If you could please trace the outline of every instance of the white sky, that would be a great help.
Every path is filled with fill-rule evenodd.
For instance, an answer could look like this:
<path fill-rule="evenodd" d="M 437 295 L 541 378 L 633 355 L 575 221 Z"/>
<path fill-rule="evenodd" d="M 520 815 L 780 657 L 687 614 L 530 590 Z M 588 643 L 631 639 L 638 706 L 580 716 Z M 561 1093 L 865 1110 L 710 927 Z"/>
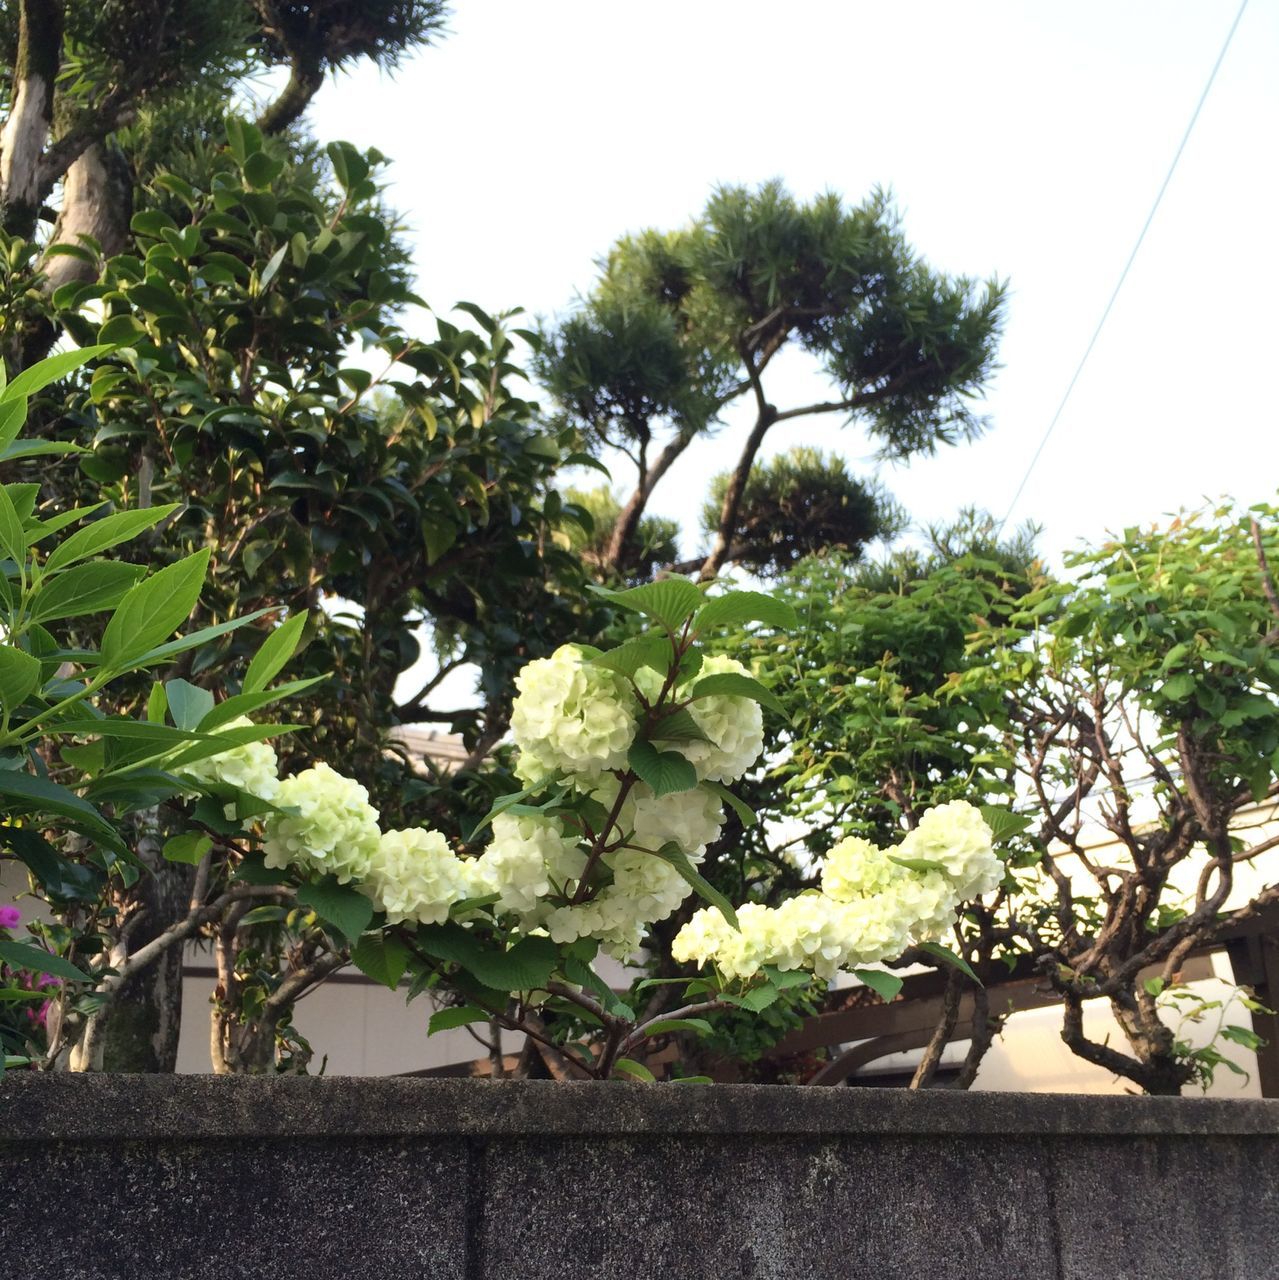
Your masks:
<path fill-rule="evenodd" d="M 884 480 L 918 521 L 944 519 L 969 502 L 1003 514 L 1084 348 L 1150 207 L 1237 8 L 1237 0 L 1100 0 L 993 2 L 818 0 L 646 0 L 645 4 L 578 0 L 458 0 L 448 39 L 388 77 L 367 66 L 325 87 L 309 114 L 317 136 L 377 147 L 393 159 L 391 197 L 412 227 L 422 294 L 441 311 L 460 298 L 549 317 L 591 286 L 595 260 L 624 231 L 680 225 L 700 210 L 714 184 L 782 178 L 800 198 L 830 188 L 857 202 L 877 182 L 895 191 L 909 238 L 931 263 L 950 272 L 1010 277 L 1011 297 L 999 372 L 986 405 L 993 427 L 983 441 L 887 471 Z M 1273 497 L 1279 481 L 1279 424 L 1270 387 L 1278 362 L 1275 140 L 1279 130 L 1279 3 L 1252 0 L 1108 326 L 1012 518 L 1040 520 L 1049 555 L 1102 532 L 1228 493 L 1247 503 Z M 660 489 L 653 509 L 686 519 L 699 509 L 708 475 L 729 465 L 746 428 L 737 417 L 718 437 L 691 448 Z M 871 446 L 860 432 L 820 419 L 775 427 L 764 453 L 801 441 L 837 448 L 869 471 Z M 820 376 L 792 361 L 768 391 L 782 409 L 823 391 Z M 629 465 L 620 459 L 614 474 L 624 487 Z"/>

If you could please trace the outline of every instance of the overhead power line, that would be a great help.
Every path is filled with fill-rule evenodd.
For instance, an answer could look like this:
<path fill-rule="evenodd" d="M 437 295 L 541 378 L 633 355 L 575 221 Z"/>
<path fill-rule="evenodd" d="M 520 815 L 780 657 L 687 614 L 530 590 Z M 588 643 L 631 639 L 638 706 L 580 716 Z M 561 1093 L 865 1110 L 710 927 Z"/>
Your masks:
<path fill-rule="evenodd" d="M 1000 532 L 1004 528 L 1024 490 L 1102 332 L 1159 208 L 1249 2 L 1243 0 L 1213 65 L 1169 167 L 1135 243 L 1080 360 L 1040 441 L 999 525 Z"/>

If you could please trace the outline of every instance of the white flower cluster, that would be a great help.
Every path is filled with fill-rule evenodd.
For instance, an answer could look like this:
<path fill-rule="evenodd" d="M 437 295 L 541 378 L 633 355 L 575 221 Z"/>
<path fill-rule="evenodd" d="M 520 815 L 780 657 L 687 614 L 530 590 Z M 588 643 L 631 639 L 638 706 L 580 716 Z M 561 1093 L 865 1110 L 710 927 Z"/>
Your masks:
<path fill-rule="evenodd" d="M 717 909 L 701 909 L 674 939 L 672 954 L 678 961 L 715 965 L 726 979 L 749 979 L 767 964 L 783 970 L 810 968 L 817 977 L 828 979 L 841 969 L 893 959 L 915 942 L 935 940 L 948 925 L 960 903 L 992 890 L 1002 878 L 1003 866 L 994 851 L 991 832 L 978 810 L 963 802 L 952 802 L 930 810 L 894 850 L 881 850 L 862 839 L 852 836 L 830 850 L 823 870 L 821 891 L 806 892 L 774 908 L 749 903 L 736 911 L 741 930 L 734 930 Z M 917 865 L 904 866 L 891 860 L 894 855 Z"/>
<path fill-rule="evenodd" d="M 296 813 L 272 812 L 263 819 L 264 857 L 267 867 L 279 870 L 291 865 L 335 875 L 341 883 L 364 879 L 379 843 L 378 811 L 369 804 L 366 788 L 321 763 L 279 782 L 272 803 L 281 809 L 297 809 Z"/>
<path fill-rule="evenodd" d="M 278 784 L 278 762 L 276 753 L 268 741 L 241 744 L 212 756 L 179 767 L 176 772 L 197 782 L 208 784 L 227 784 L 268 801 L 273 800 Z M 252 724 L 248 718 L 240 717 L 226 724 L 225 729 L 241 728 Z"/>
<path fill-rule="evenodd" d="M 637 706 L 619 675 L 585 661 L 578 647 L 568 645 L 560 647 L 551 657 L 529 662 L 515 679 L 519 693 L 514 702 L 511 723 L 512 736 L 520 751 L 517 773 L 525 782 L 536 783 L 556 772 L 592 779 L 607 771 L 624 767 L 635 734 Z"/>

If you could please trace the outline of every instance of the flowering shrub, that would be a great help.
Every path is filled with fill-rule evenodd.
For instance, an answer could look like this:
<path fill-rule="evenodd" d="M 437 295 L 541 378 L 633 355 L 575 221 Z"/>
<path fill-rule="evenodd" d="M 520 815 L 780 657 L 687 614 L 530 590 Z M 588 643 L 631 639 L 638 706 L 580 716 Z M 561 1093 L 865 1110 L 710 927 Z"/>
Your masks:
<path fill-rule="evenodd" d="M 452 848 L 442 833 L 423 829 L 381 831 L 364 788 L 322 763 L 280 780 L 261 744 L 239 745 L 187 772 L 212 791 L 231 786 L 241 799 L 222 811 L 226 834 L 241 832 L 243 793 L 255 795 L 268 808 L 248 822 L 262 852 L 245 854 L 240 874 L 298 876 L 297 898 L 350 947 L 354 963 L 393 987 L 411 973 L 414 990 L 443 989 L 464 1002 L 435 1013 L 432 1030 L 483 1020 L 528 1033 L 581 1076 L 648 1075 L 633 1053 L 651 1036 L 712 1030 L 701 1014 L 738 1007 L 759 1012 L 796 982 L 895 959 L 914 944 L 934 947 L 962 900 L 992 889 L 1004 876 L 989 827 L 976 809 L 959 801 L 938 807 L 890 850 L 850 837 L 830 851 L 820 889 L 771 907 L 749 902 L 735 909 L 697 869 L 732 804 L 745 822 L 754 818 L 728 788 L 758 762 L 763 742 L 763 709 L 779 705 L 768 688 L 738 661 L 704 650 L 719 628 L 750 623 L 793 627 L 795 615 L 769 597 L 744 591 L 711 598 L 683 578 L 665 581 L 605 596 L 646 620 L 647 629 L 608 652 L 569 644 L 521 671 L 511 724 L 524 790 L 501 800 L 470 837 L 478 849 Z M 600 950 L 624 961 L 642 949 L 650 927 L 672 916 L 693 893 L 707 903 L 677 934 L 673 955 L 707 970 L 686 985 L 686 1007 L 645 1020 L 614 994 L 590 965 Z M 572 1039 L 547 1032 L 548 1020 L 565 1011 L 592 1030 Z M 900 982 L 886 971 L 854 969 L 889 998 Z"/>

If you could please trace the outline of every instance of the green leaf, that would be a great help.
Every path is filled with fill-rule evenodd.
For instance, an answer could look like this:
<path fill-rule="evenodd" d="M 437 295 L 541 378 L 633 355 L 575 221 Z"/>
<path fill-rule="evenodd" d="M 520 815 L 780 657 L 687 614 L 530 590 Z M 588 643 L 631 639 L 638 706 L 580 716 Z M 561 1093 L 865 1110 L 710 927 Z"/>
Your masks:
<path fill-rule="evenodd" d="M 704 599 L 700 589 L 684 577 L 667 577 L 656 582 L 622 591 L 593 587 L 593 591 L 619 607 L 656 619 L 669 630 L 675 631 L 695 612 Z"/>
<path fill-rule="evenodd" d="M 673 742 L 694 741 L 709 742 L 710 740 L 687 708 L 680 708 L 657 720 L 651 731 L 652 741 Z"/>
<path fill-rule="evenodd" d="M 373 931 L 361 935 L 351 949 L 351 960 L 354 965 L 369 977 L 392 990 L 397 988 L 407 968 L 410 952 L 406 943 L 394 934 Z"/>
<path fill-rule="evenodd" d="M 708 1035 L 713 1033 L 713 1029 L 710 1023 L 704 1019 L 698 1018 L 672 1018 L 648 1025 L 645 1029 L 645 1036 L 651 1036 L 682 1031 L 690 1031 L 699 1035 Z"/>
<path fill-rule="evenodd" d="M 46 573 L 64 569 L 76 562 L 97 555 L 110 548 L 134 538 L 147 529 L 152 527 L 177 510 L 180 504 L 175 503 L 164 506 L 118 512 L 94 521 L 78 530 L 55 548 L 50 554 L 44 567 Z"/>
<path fill-rule="evenodd" d="M 168 861 L 185 864 L 197 865 L 202 861 L 204 856 L 212 847 L 212 840 L 207 836 L 197 832 L 191 832 L 172 837 L 164 845 L 162 849 L 163 857 Z"/>
<path fill-rule="evenodd" d="M 468 838 L 468 843 L 473 842 L 479 834 L 485 830 L 497 816 L 518 805 L 543 787 L 544 783 L 539 782 L 529 786 L 516 793 L 503 797 L 496 802 L 485 816 L 473 829 Z"/>
<path fill-rule="evenodd" d="M 852 970 L 854 976 L 879 995 L 886 1005 L 892 1003 L 902 988 L 903 980 L 896 975 L 882 970 L 864 969 Z"/>
<path fill-rule="evenodd" d="M 1165 681 L 1161 687 L 1160 692 L 1167 701 L 1179 702 L 1189 698 L 1196 688 L 1196 681 L 1193 675 L 1186 673 L 1180 673 Z"/>
<path fill-rule="evenodd" d="M 991 830 L 994 843 L 1000 843 L 1027 830 L 1033 823 L 1033 818 L 1017 814 L 1006 808 L 993 805 L 982 805 L 979 812 Z"/>
<path fill-rule="evenodd" d="M 665 674 L 674 658 L 674 652 L 670 638 L 665 632 L 648 632 L 629 639 L 615 648 L 591 657 L 589 662 L 632 678 L 641 668 L 648 667 Z"/>
<path fill-rule="evenodd" d="M 959 970 L 979 986 L 983 985 L 967 962 L 961 957 L 948 948 L 937 943 L 927 942 L 919 944 L 919 949 L 938 958 L 948 965 Z"/>
<path fill-rule="evenodd" d="M 114 668 L 126 667 L 169 636 L 188 618 L 200 596 L 211 552 L 207 547 L 163 569 L 133 586 L 118 605 L 104 631 L 101 647 L 103 665 Z"/>
<path fill-rule="evenodd" d="M 15 440 L 26 420 L 27 406 L 25 398 L 20 397 L 0 401 L 0 454 Z"/>
<path fill-rule="evenodd" d="M 42 665 L 40 661 L 29 654 L 12 646 L 0 644 L 0 703 L 7 713 L 12 713 L 41 683 Z"/>
<path fill-rule="evenodd" d="M 640 740 L 633 744 L 628 754 L 628 763 L 633 772 L 652 789 L 656 797 L 688 790 L 698 785 L 695 768 L 678 752 L 661 752 L 651 743 Z"/>
<path fill-rule="evenodd" d="M 295 654 L 302 630 L 306 624 L 307 614 L 303 611 L 295 614 L 277 627 L 265 638 L 248 667 L 242 685 L 242 692 L 247 694 L 262 691 Z"/>
<path fill-rule="evenodd" d="M 31 599 L 31 617 L 34 622 L 45 623 L 66 618 L 86 616 L 116 607 L 128 592 L 146 573 L 145 567 L 114 561 L 104 561 L 79 565 L 43 582 Z"/>
<path fill-rule="evenodd" d="M 676 1084 L 710 1085 L 714 1082 L 711 1077 L 703 1075 L 696 1075 L 684 1077 L 675 1077 L 669 1083 Z"/>
<path fill-rule="evenodd" d="M 416 935 L 419 946 L 429 955 L 458 964 L 488 989 L 503 991 L 529 990 L 543 988 L 559 961 L 558 947 L 547 937 L 529 937 L 518 940 L 510 949 L 500 950 L 485 946 L 468 930 L 454 923 L 420 928 Z"/>
<path fill-rule="evenodd" d="M 712 792 L 732 808 L 744 827 L 749 827 L 755 824 L 758 819 L 754 810 L 737 796 L 725 785 L 715 781 L 704 781 L 699 784 L 703 789 Z"/>
<path fill-rule="evenodd" d="M 0 394 L 0 401 L 6 401 L 22 397 L 29 397 L 49 384 L 62 378 L 83 364 L 107 353 L 113 349 L 113 344 L 103 344 L 55 354 L 36 363 L 15 377 Z"/>
<path fill-rule="evenodd" d="M 25 564 L 27 541 L 22 520 L 16 508 L 8 485 L 0 485 L 0 555 L 20 565 Z"/>
<path fill-rule="evenodd" d="M 181 730 L 197 730 L 203 720 L 214 707 L 213 694 L 182 679 L 174 679 L 164 683 L 168 708 L 175 725 Z"/>
<path fill-rule="evenodd" d="M 647 1067 L 635 1060 L 624 1057 L 619 1057 L 614 1061 L 613 1066 L 614 1071 L 631 1077 L 645 1083 L 655 1083 L 655 1078 L 653 1074 Z"/>
<path fill-rule="evenodd" d="M 287 243 L 279 248 L 271 257 L 264 268 L 259 279 L 259 290 L 264 291 L 268 288 L 282 264 L 289 247 Z"/>
<path fill-rule="evenodd" d="M 251 910 L 238 920 L 238 927 L 248 927 L 256 924 L 269 923 L 278 923 L 287 919 L 289 913 L 286 908 L 276 905 L 263 905 Z"/>
<path fill-rule="evenodd" d="M 275 610 L 268 608 L 263 608 L 225 622 L 206 627 L 154 648 L 137 658 L 132 665 L 137 668 L 163 661 L 178 654 L 203 645 L 212 640 L 246 625 Z"/>
<path fill-rule="evenodd" d="M 689 697 L 695 700 L 709 696 L 737 696 L 749 698 L 789 719 L 788 714 L 784 706 L 774 694 L 753 677 L 738 672 L 723 672 L 702 677 L 692 687 Z"/>
<path fill-rule="evenodd" d="M 694 630 L 701 634 L 713 628 L 725 626 L 738 626 L 745 623 L 757 621 L 778 629 L 794 630 L 799 626 L 798 618 L 792 606 L 764 593 L 749 591 L 736 591 L 710 599 L 703 605 L 694 618 Z"/>
<path fill-rule="evenodd" d="M 672 841 L 654 854 L 669 862 L 704 901 L 718 908 L 728 923 L 735 929 L 740 929 L 735 911 L 728 899 L 701 876 L 682 849 Z"/>
<path fill-rule="evenodd" d="M 248 694 L 239 694 L 225 700 L 208 711 L 197 727 L 201 732 L 213 732 L 229 722 L 265 706 L 300 692 L 326 680 L 329 676 L 318 676 L 305 679 L 287 682 L 270 689 Z"/>
<path fill-rule="evenodd" d="M 42 815 L 50 813 L 63 817 L 95 833 L 114 850 L 127 853 L 127 849 L 119 835 L 96 808 L 71 791 L 44 778 L 16 770 L 0 769 L 0 793 Z"/>
<path fill-rule="evenodd" d="M 752 988 L 734 1002 L 749 1011 L 757 1013 L 775 1003 L 780 996 L 780 991 L 770 984 Z"/>
<path fill-rule="evenodd" d="M 67 859 L 45 839 L 30 828 L 6 826 L 0 828 L 0 839 L 24 864 L 51 897 L 83 901 L 97 899 L 104 877 L 98 868 Z"/>
<path fill-rule="evenodd" d="M 12 968 L 77 981 L 89 981 L 88 975 L 60 956 L 45 951 L 41 948 L 24 942 L 0 940 L 0 960 Z"/>
<path fill-rule="evenodd" d="M 905 857 L 889 854 L 888 859 L 893 863 L 907 869 L 922 873 L 926 873 L 934 871 L 945 871 L 945 864 L 939 861 L 930 859 L 910 857 Z"/>
<path fill-rule="evenodd" d="M 328 876 L 319 881 L 299 886 L 296 892 L 297 901 L 302 905 L 309 907 L 322 919 L 332 925 L 350 941 L 355 941 L 367 929 L 375 911 L 371 901 L 351 885 L 340 885 L 334 877 Z"/>
<path fill-rule="evenodd" d="M 428 1036 L 447 1030 L 479 1022 L 487 1022 L 491 1016 L 487 1010 L 473 1006 L 443 1008 L 432 1014 L 428 1024 Z"/>

